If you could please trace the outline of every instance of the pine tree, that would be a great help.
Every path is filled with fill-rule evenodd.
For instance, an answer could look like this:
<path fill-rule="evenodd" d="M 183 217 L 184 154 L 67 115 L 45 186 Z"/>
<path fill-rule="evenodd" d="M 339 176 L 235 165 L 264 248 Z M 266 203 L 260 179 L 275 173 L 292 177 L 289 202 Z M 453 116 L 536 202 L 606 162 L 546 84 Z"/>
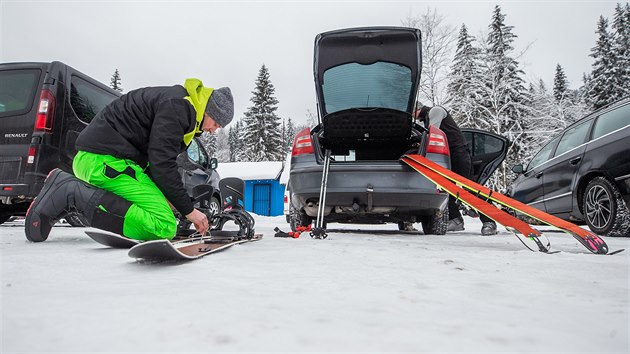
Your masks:
<path fill-rule="evenodd" d="M 110 87 L 115 90 L 119 92 L 123 92 L 123 89 L 121 83 L 121 78 L 118 69 L 115 69 L 115 71 L 113 75 L 112 76 L 110 83 Z"/>
<path fill-rule="evenodd" d="M 230 153 L 228 141 L 228 133 L 226 129 L 220 129 L 215 133 L 216 137 L 216 149 L 213 157 L 217 158 L 218 162 L 230 162 Z"/>
<path fill-rule="evenodd" d="M 253 104 L 247 111 L 243 120 L 244 124 L 244 134 L 243 138 L 245 146 L 245 159 L 248 161 L 282 161 L 284 158 L 284 144 L 281 133 L 280 120 L 276 113 L 278 101 L 274 96 L 275 89 L 270 80 L 270 76 L 267 67 L 263 64 L 259 72 L 252 98 L 250 100 Z"/>
<path fill-rule="evenodd" d="M 625 9 L 620 3 L 617 3 L 613 19 L 612 28 L 614 32 L 613 37 L 612 50 L 615 57 L 614 61 L 618 71 L 614 77 L 615 81 L 615 100 L 630 94 L 630 4 L 626 3 Z"/>
<path fill-rule="evenodd" d="M 508 138 L 512 143 L 509 148 L 506 162 L 502 166 L 502 173 L 494 174 L 492 179 L 489 183 L 495 187 L 501 189 L 506 186 L 508 179 L 513 174 L 507 170 L 506 165 L 511 165 L 523 161 L 530 148 L 530 141 L 526 134 L 526 120 L 524 116 L 527 112 L 524 95 L 526 91 L 524 86 L 523 73 L 513 55 L 514 49 L 512 44 L 517 36 L 511 32 L 513 27 L 505 24 L 505 15 L 501 13 L 500 7 L 495 5 L 487 39 L 483 44 L 482 76 L 479 84 L 480 94 L 479 98 L 482 120 L 488 122 L 488 130 Z"/>
<path fill-rule="evenodd" d="M 447 86 L 447 101 L 450 102 L 449 107 L 451 114 L 460 126 L 466 127 L 483 129 L 484 122 L 480 121 L 479 110 L 475 107 L 477 106 L 476 97 L 478 96 L 477 85 L 480 81 L 479 63 L 478 65 L 480 50 L 473 45 L 475 38 L 468 33 L 467 27 L 463 24 L 459 33 L 455 55 L 449 76 L 449 82 Z"/>
<path fill-rule="evenodd" d="M 229 161 L 233 162 L 241 160 L 243 155 L 243 148 L 244 144 L 241 136 L 242 132 L 243 125 L 240 120 L 235 123 L 237 124 L 232 124 L 229 129 L 228 135 Z"/>
<path fill-rule="evenodd" d="M 202 144 L 203 145 L 210 156 L 215 156 L 217 148 L 217 139 L 216 134 L 208 133 L 204 133 L 200 135 L 200 140 Z"/>
<path fill-rule="evenodd" d="M 568 87 L 568 83 L 567 78 L 561 65 L 557 64 L 556 68 L 556 72 L 554 78 L 553 97 L 559 102 L 566 98 L 565 97 L 567 93 Z"/>
<path fill-rule="evenodd" d="M 285 134 L 286 150 L 284 151 L 288 152 L 292 149 L 293 141 L 296 134 L 296 128 L 291 118 L 288 118 L 286 124 Z"/>
<path fill-rule="evenodd" d="M 615 88 L 616 84 L 616 78 L 617 70 L 614 56 L 612 50 L 612 38 L 608 30 L 608 20 L 601 16 L 599 17 L 597 28 L 598 39 L 595 46 L 591 50 L 591 55 L 595 60 L 593 67 L 590 83 L 589 100 L 591 101 L 593 109 L 597 109 L 609 103 L 614 101 L 617 96 Z"/>

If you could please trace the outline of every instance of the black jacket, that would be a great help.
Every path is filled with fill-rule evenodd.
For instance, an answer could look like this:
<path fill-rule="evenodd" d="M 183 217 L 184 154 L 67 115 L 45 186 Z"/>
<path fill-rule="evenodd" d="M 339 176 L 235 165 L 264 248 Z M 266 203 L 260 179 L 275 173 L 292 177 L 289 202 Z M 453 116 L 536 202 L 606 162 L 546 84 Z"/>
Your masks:
<path fill-rule="evenodd" d="M 184 134 L 193 130 L 195 126 L 195 111 L 191 103 L 183 98 L 189 94 L 183 86 L 177 85 L 170 87 L 151 87 L 134 90 L 113 101 L 102 110 L 81 133 L 76 142 L 76 149 L 99 154 L 107 154 L 132 160 L 144 167 L 149 166 L 147 172 L 165 196 L 179 212 L 185 215 L 193 211 L 193 204 L 183 185 L 175 157 L 186 149 L 183 139 Z"/>

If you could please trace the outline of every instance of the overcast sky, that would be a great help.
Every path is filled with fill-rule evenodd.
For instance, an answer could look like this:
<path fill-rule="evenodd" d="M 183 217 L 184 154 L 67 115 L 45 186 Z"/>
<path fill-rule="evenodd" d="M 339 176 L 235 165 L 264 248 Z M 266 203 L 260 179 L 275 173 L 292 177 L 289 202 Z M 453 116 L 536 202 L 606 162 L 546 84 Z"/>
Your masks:
<path fill-rule="evenodd" d="M 56 1 L 0 0 L 0 58 L 2 62 L 60 60 L 108 85 L 115 68 L 119 70 L 125 92 L 138 87 L 180 84 L 188 77 L 198 77 L 209 87 L 231 86 L 235 99 L 236 118 L 240 118 L 249 106 L 259 69 L 263 63 L 267 66 L 279 100 L 278 114 L 303 124 L 307 110 L 315 111 L 315 94 L 312 71 L 313 40 L 318 33 L 336 29 L 361 26 L 400 26 L 407 16 L 418 16 L 429 7 L 437 10 L 457 31 L 464 22 L 473 36 L 487 31 L 494 6 L 500 3 L 508 25 L 514 26 L 514 32 L 518 37 L 515 45 L 519 51 L 532 44 L 521 61 L 527 80 L 542 78 L 551 86 L 557 62 L 563 66 L 573 89 L 581 84 L 582 73 L 591 71 L 592 59 L 588 55 L 596 40 L 596 24 L 600 14 L 611 19 L 617 1 L 596 0 L 592 1 L 447 1 L 435 2 L 413 1 L 166 1 Z"/>

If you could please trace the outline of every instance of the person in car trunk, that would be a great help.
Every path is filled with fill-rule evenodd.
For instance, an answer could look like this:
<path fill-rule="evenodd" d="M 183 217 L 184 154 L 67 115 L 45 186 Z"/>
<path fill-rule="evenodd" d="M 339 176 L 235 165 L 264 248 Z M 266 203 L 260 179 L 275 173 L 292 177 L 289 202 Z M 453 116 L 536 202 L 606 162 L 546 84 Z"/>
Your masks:
<path fill-rule="evenodd" d="M 172 239 L 176 233 L 177 221 L 170 205 L 189 220 L 202 235 L 208 230 L 208 220 L 205 214 L 194 208 L 190 197 L 184 188 L 175 158 L 185 150 L 195 136 L 205 132 L 213 133 L 231 122 L 234 108 L 233 99 L 230 89 L 226 87 L 215 89 L 204 87 L 199 79 L 187 79 L 185 84 L 168 87 L 147 87 L 132 91 L 113 101 L 97 114 L 87 127 L 81 132 L 76 142 L 78 152 L 73 161 L 73 169 L 75 176 L 56 169 L 49 174 L 41 191 L 28 210 L 25 222 L 25 231 L 27 239 L 37 242 L 46 240 L 54 223 L 69 211 L 75 211 L 84 217 L 90 226 L 139 240 L 162 239 Z"/>
<path fill-rule="evenodd" d="M 471 179 L 471 169 L 472 165 L 470 151 L 467 145 L 467 141 L 459 127 L 447 110 L 440 106 L 429 107 L 418 103 L 416 106 L 416 118 L 424 122 L 425 127 L 432 125 L 438 127 L 445 133 L 449 145 L 451 161 L 451 170 L 456 173 L 466 178 Z M 449 222 L 447 228 L 448 232 L 464 230 L 464 221 L 454 197 L 450 195 L 448 204 L 449 218 Z M 497 234 L 497 226 L 495 222 L 483 214 L 479 214 L 482 222 L 481 235 L 492 235 Z"/>

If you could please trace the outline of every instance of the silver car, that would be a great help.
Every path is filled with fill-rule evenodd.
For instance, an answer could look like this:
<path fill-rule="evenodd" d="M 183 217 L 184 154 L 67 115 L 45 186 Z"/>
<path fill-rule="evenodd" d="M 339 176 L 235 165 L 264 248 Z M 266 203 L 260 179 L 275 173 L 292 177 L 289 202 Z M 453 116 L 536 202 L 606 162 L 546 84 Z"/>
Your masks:
<path fill-rule="evenodd" d="M 289 221 L 293 230 L 298 226 L 308 226 L 317 216 L 325 152 L 330 149 L 331 153 L 323 222 L 376 224 L 397 223 L 401 230 L 409 229 L 413 223 L 421 223 L 424 234 L 445 234 L 448 221 L 446 210 L 448 195 L 438 190 L 433 183 L 401 162 L 399 158 L 406 153 L 420 154 L 450 169 L 450 160 L 447 139 L 443 132 L 433 126 L 430 131 L 415 123 L 412 116 L 420 79 L 421 57 L 421 35 L 418 29 L 395 27 L 376 27 L 339 30 L 319 34 L 315 40 L 314 72 L 319 116 L 319 124 L 311 129 L 307 128 L 298 133 L 293 144 L 289 181 L 290 201 Z M 476 169 L 487 177 L 502 160 L 505 155 L 507 140 L 479 131 L 469 131 L 465 133 L 471 143 L 477 135 L 482 151 L 487 139 L 494 139 L 495 145 L 501 145 L 498 151 L 485 155 L 483 164 L 473 163 Z M 491 160 L 491 172 L 485 168 Z"/>

